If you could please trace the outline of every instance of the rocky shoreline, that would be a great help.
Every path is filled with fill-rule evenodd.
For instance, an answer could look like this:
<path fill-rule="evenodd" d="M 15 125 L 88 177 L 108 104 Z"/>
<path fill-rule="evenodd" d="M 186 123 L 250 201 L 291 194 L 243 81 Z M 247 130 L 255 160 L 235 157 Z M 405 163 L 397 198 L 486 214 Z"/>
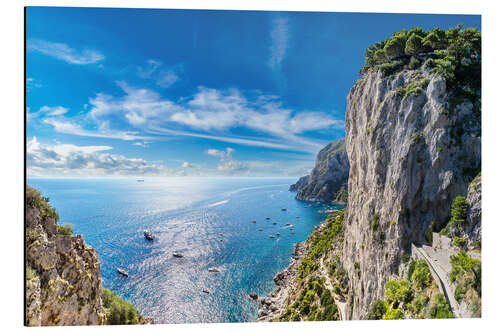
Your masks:
<path fill-rule="evenodd" d="M 293 285 L 293 280 L 295 279 L 299 265 L 306 252 L 306 246 L 305 241 L 295 244 L 293 254 L 289 266 L 281 272 L 278 272 L 273 279 L 277 287 L 270 293 L 268 297 L 258 299 L 263 307 L 258 312 L 258 316 L 257 321 L 271 321 L 279 316 L 285 307 L 291 289 Z"/>

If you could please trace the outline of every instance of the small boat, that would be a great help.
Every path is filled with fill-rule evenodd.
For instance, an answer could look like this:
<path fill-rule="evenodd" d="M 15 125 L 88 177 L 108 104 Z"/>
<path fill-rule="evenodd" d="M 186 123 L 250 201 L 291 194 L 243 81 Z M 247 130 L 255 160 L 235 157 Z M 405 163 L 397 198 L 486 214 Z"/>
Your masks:
<path fill-rule="evenodd" d="M 256 223 L 256 220 L 253 220 L 250 222 L 255 223 Z"/>
<path fill-rule="evenodd" d="M 223 239 L 218 240 L 221 242 L 223 242 Z"/>
<path fill-rule="evenodd" d="M 201 290 L 204 292 L 202 293 L 210 294 L 210 291 L 206 289 Z"/>
<path fill-rule="evenodd" d="M 218 273 L 221 271 L 216 268 L 209 268 L 208 271 L 212 273 Z"/>
<path fill-rule="evenodd" d="M 269 238 L 275 238 L 275 236 L 274 235 L 270 235 Z"/>
<path fill-rule="evenodd" d="M 218 234 L 223 237 L 225 235 L 222 233 Z"/>
<path fill-rule="evenodd" d="M 266 217 L 266 220 L 270 220 L 270 217 Z"/>
<path fill-rule="evenodd" d="M 259 228 L 258 231 L 263 231 L 263 229 L 261 228 Z"/>
<path fill-rule="evenodd" d="M 146 230 L 144 230 L 144 237 L 148 240 L 153 241 L 155 239 L 155 235 L 153 235 L 150 231 Z"/>
<path fill-rule="evenodd" d="M 300 217 L 301 216 L 296 216 L 296 219 L 299 219 Z"/>
<path fill-rule="evenodd" d="M 271 223 L 274 225 L 275 225 L 278 223 L 276 222 Z"/>
<path fill-rule="evenodd" d="M 278 236 L 281 234 L 278 232 L 275 234 Z"/>
<path fill-rule="evenodd" d="M 173 256 L 179 258 L 183 258 L 184 257 L 181 253 L 175 252 L 174 251 Z"/>
<path fill-rule="evenodd" d="M 118 273 L 126 277 L 130 276 L 129 275 L 128 272 L 120 268 L 117 268 Z"/>
<path fill-rule="evenodd" d="M 144 179 L 137 179 L 137 182 L 144 182 Z"/>
<path fill-rule="evenodd" d="M 286 211 L 287 209 L 286 208 L 282 208 L 281 211 Z"/>
<path fill-rule="evenodd" d="M 284 224 L 287 226 L 292 225 L 289 223 Z"/>

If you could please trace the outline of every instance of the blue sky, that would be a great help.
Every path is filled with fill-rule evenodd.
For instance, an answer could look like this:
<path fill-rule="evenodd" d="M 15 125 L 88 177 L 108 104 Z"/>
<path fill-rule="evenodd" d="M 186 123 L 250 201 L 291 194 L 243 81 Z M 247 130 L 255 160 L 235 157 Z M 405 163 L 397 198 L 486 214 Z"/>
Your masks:
<path fill-rule="evenodd" d="M 358 77 L 357 73 L 362 66 L 364 49 L 370 44 L 388 37 L 395 31 L 418 25 L 427 30 L 437 26 L 446 29 L 460 24 L 480 28 L 480 17 L 467 15 L 431 15 L 240 11 L 217 11 L 27 7 L 27 160 L 29 177 L 108 176 L 301 176 L 314 166 L 315 154 L 330 141 L 344 137 L 344 118 L 347 93 Z"/>

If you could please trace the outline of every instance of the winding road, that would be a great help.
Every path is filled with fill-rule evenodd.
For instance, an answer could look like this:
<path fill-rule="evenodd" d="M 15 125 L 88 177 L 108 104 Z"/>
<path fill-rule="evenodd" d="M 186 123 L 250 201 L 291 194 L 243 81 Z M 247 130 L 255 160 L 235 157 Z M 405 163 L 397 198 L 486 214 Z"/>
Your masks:
<path fill-rule="evenodd" d="M 412 253 L 418 258 L 426 261 L 430 269 L 431 274 L 438 285 L 439 290 L 443 293 L 448 302 L 455 317 L 459 319 L 459 305 L 454 296 L 455 287 L 454 287 L 449 279 L 447 272 L 451 269 L 451 265 L 449 265 L 449 255 L 447 261 L 444 261 L 442 254 L 432 247 L 426 246 L 417 246 L 412 243 Z M 445 266 L 450 266 L 449 269 Z"/>

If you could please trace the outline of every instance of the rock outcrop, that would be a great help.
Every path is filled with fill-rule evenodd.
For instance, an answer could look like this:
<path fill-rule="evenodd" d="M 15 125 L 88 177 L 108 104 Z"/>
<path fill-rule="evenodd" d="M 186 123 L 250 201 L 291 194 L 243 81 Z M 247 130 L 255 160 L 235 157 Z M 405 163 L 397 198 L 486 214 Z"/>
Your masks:
<path fill-rule="evenodd" d="M 105 315 L 100 296 L 101 281 L 100 272 L 100 264 L 97 253 L 92 247 L 87 246 L 82 235 L 72 236 L 59 233 L 55 213 L 45 201 L 34 189 L 28 187 L 26 214 L 26 247 L 27 269 L 26 310 L 26 324 L 30 326 L 65 325 L 97 325 L 105 323 Z"/>
<path fill-rule="evenodd" d="M 100 264 L 97 252 L 91 247 L 86 244 L 82 235 L 73 236 L 71 228 L 57 225 L 58 216 L 56 212 L 48 203 L 48 198 L 42 197 L 38 191 L 28 186 L 26 193 L 26 277 L 25 323 L 29 326 L 37 326 L 98 325 L 107 324 L 107 309 L 103 306 L 100 270 Z M 152 319 L 139 316 L 137 323 L 152 323 Z"/>
<path fill-rule="evenodd" d="M 349 175 L 349 162 L 347 156 L 345 145 L 345 139 L 340 139 L 332 142 L 322 149 L 317 156 L 315 166 L 309 175 L 300 178 L 296 184 L 290 186 L 290 191 L 297 191 L 296 199 L 308 201 L 334 201 L 336 197 L 336 193 L 347 180 Z"/>
<path fill-rule="evenodd" d="M 350 291 L 347 319 L 366 319 L 371 302 L 383 296 L 386 281 L 397 274 L 397 268 L 404 253 L 408 254 L 412 243 L 422 243 L 429 228 L 439 228 L 445 225 L 449 219 L 451 203 L 456 196 L 466 194 L 469 182 L 479 172 L 481 157 L 481 130 L 480 115 L 469 100 L 456 98 L 453 90 L 447 87 L 445 79 L 424 69 L 410 70 L 406 69 L 385 78 L 380 71 L 370 71 L 354 85 L 347 98 L 346 127 L 346 146 L 350 169 L 348 184 L 349 198 L 345 220 L 346 233 L 342 261 L 349 277 Z"/>
<path fill-rule="evenodd" d="M 468 203 L 467 216 L 467 221 L 466 234 L 469 248 L 480 248 L 481 246 L 482 235 L 481 220 L 482 216 L 481 211 L 481 196 L 482 192 L 481 183 L 482 185 L 481 175 L 478 175 L 471 183 L 468 188 L 467 196 L 466 198 Z"/>

